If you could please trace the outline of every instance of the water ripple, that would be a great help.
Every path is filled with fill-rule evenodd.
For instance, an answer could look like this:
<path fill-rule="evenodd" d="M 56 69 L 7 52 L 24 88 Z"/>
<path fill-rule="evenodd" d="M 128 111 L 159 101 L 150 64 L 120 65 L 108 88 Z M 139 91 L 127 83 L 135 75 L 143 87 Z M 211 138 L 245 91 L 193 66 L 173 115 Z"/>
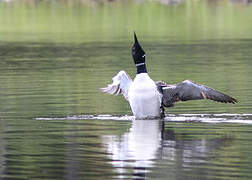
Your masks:
<path fill-rule="evenodd" d="M 213 123 L 237 123 L 248 124 L 252 124 L 252 114 L 232 114 L 224 113 L 222 114 L 170 114 L 166 116 L 164 120 L 166 121 L 181 122 L 194 122 Z M 135 117 L 133 116 L 126 115 L 122 116 L 114 115 L 102 114 L 100 115 L 77 115 L 62 117 L 38 117 L 34 119 L 37 120 L 106 120 L 125 121 L 130 121 L 135 120 Z"/>

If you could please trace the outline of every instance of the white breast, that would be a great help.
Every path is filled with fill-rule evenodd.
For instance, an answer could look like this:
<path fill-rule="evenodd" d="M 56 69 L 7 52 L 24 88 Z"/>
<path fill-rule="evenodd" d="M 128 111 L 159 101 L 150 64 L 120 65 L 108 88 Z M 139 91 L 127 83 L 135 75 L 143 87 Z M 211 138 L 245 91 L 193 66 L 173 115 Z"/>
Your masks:
<path fill-rule="evenodd" d="M 161 100 L 162 96 L 157 90 L 155 82 L 149 77 L 147 73 L 140 73 L 142 74 L 137 74 L 134 80 L 129 89 L 128 95 L 131 108 L 134 115 L 137 119 L 153 117 L 160 117 L 160 112 Z"/>

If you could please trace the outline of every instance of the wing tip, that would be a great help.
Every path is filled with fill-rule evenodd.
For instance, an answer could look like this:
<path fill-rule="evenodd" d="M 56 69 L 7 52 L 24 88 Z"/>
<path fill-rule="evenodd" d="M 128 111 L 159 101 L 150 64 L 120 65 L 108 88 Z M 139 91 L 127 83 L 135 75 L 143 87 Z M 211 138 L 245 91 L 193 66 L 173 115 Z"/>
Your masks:
<path fill-rule="evenodd" d="M 103 87 L 105 88 L 99 88 L 100 92 L 101 92 L 105 93 L 110 94 L 109 91 L 108 87 Z"/>
<path fill-rule="evenodd" d="M 230 96 L 226 95 L 225 94 L 226 98 L 225 96 L 224 101 L 226 103 L 230 103 L 235 104 L 239 102 L 238 100 Z"/>
<path fill-rule="evenodd" d="M 233 97 L 231 103 L 235 104 L 240 102 L 236 99 L 234 98 Z"/>
<path fill-rule="evenodd" d="M 100 91 L 104 93 L 111 94 L 115 94 L 116 96 L 120 93 L 118 93 L 119 89 L 119 86 L 111 86 L 107 85 L 109 86 L 103 88 L 99 88 Z"/>
<path fill-rule="evenodd" d="M 106 93 L 107 88 L 105 87 L 103 88 L 99 88 L 99 91 Z"/>
<path fill-rule="evenodd" d="M 220 101 L 218 102 L 226 103 L 230 103 L 235 104 L 240 102 L 236 99 L 232 97 L 229 96 L 227 97 L 224 99 L 223 99 Z"/>

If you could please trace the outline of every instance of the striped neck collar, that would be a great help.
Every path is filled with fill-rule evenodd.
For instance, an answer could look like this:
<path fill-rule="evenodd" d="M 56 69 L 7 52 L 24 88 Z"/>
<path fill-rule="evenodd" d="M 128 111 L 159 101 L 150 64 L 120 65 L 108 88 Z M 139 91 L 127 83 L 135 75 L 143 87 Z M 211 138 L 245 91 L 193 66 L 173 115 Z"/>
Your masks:
<path fill-rule="evenodd" d="M 146 67 L 145 63 L 138 63 L 137 65 L 136 63 L 137 70 L 137 74 L 143 73 L 147 73 Z"/>

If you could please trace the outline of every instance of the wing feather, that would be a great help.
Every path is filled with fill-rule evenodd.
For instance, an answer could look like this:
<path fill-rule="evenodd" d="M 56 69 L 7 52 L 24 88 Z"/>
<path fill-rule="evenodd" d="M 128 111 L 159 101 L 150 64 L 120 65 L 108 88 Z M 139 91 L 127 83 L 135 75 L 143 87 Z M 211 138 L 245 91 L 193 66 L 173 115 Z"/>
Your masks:
<path fill-rule="evenodd" d="M 107 85 L 108 86 L 104 88 L 100 88 L 101 91 L 105 93 L 111 94 L 115 94 L 117 96 L 118 94 L 122 94 L 125 98 L 127 101 L 128 99 L 128 91 L 130 86 L 132 82 L 132 80 L 128 74 L 124 71 L 119 71 L 117 75 L 112 78 L 112 83 Z"/>
<path fill-rule="evenodd" d="M 162 101 L 164 105 L 164 106 L 169 107 L 173 106 L 175 102 L 179 101 L 198 100 L 203 99 L 207 99 L 219 102 L 226 103 L 233 103 L 233 104 L 238 102 L 236 99 L 221 92 L 213 89 L 207 86 L 196 83 L 193 82 L 189 80 L 186 80 L 182 82 L 177 84 L 171 85 L 166 85 L 164 82 L 162 86 L 161 83 L 157 83 L 158 88 L 160 89 L 160 85 L 161 86 L 163 97 Z"/>

